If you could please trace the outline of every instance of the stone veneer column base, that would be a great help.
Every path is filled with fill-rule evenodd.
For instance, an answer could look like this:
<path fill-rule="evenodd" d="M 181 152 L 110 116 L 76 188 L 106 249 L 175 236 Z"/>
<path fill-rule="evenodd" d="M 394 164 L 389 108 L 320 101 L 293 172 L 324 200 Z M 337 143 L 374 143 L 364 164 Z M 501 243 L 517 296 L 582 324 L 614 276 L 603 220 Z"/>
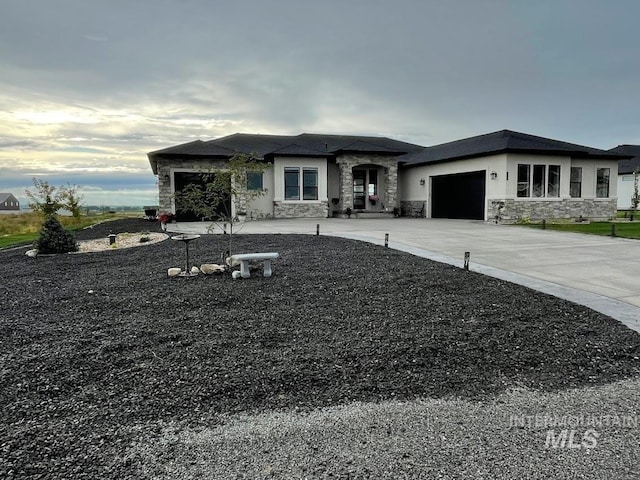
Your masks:
<path fill-rule="evenodd" d="M 329 210 L 328 202 L 324 201 L 322 202 L 274 202 L 274 218 L 327 218 Z"/>
<path fill-rule="evenodd" d="M 426 201 L 401 201 L 401 215 L 408 217 L 415 217 L 426 218 Z"/>

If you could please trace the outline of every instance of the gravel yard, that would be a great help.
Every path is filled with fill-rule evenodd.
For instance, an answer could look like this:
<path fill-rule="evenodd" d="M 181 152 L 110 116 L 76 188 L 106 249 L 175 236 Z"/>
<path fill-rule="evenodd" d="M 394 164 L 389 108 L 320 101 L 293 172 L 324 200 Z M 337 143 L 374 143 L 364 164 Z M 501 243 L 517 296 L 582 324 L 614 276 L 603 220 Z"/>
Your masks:
<path fill-rule="evenodd" d="M 278 251 L 280 255 L 268 280 L 254 274 L 250 279 L 233 281 L 229 275 L 168 278 L 166 269 L 183 265 L 184 244 L 171 241 L 112 251 L 28 258 L 21 249 L 0 252 L 3 275 L 0 284 L 0 478 L 141 478 L 144 460 L 133 446 L 164 435 L 164 428 L 193 429 L 222 425 L 229 414 L 265 414 L 277 410 L 305 412 L 357 402 L 400 401 L 423 398 L 486 402 L 519 388 L 551 395 L 568 389 L 595 388 L 617 381 L 639 378 L 640 336 L 614 320 L 583 307 L 509 283 L 377 246 L 344 239 L 296 235 L 235 235 L 235 252 Z M 108 233 L 159 231 L 158 225 L 140 220 L 129 220 L 100 225 L 77 233 L 77 239 L 105 238 Z M 221 262 L 225 236 L 203 236 L 189 245 L 194 264 Z"/>

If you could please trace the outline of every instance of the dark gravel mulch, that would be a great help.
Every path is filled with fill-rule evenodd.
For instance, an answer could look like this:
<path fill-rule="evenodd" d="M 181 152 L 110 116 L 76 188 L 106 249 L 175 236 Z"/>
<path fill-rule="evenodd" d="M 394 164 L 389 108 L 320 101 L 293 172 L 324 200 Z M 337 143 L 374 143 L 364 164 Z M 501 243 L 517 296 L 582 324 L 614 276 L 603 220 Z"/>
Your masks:
<path fill-rule="evenodd" d="M 606 383 L 640 374 L 640 336 L 614 320 L 583 307 L 512 284 L 381 247 L 343 239 L 295 235 L 234 236 L 235 251 L 279 251 L 281 256 L 274 264 L 274 277 L 232 281 L 229 275 L 168 278 L 166 268 L 183 264 L 184 245 L 171 241 L 123 250 L 28 259 L 22 250 L 0 252 L 3 268 L 0 309 L 0 477 L 113 478 L 137 477 L 135 458 L 127 458 L 127 447 L 138 437 L 152 435 L 162 420 L 194 426 L 219 422 L 218 414 L 295 407 L 304 409 L 341 403 L 421 396 L 483 398 L 516 386 L 552 390 Z M 104 238 L 110 232 L 159 231 L 158 224 L 137 220 L 111 222 L 78 232 L 78 239 Z M 224 236 L 204 236 L 190 245 L 195 264 L 217 262 L 226 247 Z"/>

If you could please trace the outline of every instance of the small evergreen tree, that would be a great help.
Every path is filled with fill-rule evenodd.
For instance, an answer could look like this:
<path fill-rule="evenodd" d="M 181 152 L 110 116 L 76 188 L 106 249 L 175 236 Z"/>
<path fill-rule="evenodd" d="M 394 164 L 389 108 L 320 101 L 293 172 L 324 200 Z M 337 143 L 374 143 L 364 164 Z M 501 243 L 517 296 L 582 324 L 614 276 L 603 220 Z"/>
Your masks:
<path fill-rule="evenodd" d="M 72 234 L 64 229 L 56 217 L 51 214 L 44 223 L 39 237 L 34 246 L 38 249 L 38 253 L 47 254 L 52 254 L 73 252 L 78 250 L 78 246 Z"/>

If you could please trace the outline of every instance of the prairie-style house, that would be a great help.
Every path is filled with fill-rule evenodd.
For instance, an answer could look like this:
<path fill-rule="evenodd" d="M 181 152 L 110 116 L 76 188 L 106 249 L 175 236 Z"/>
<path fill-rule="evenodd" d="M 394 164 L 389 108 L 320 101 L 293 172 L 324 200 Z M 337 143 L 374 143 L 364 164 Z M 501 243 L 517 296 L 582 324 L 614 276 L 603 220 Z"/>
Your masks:
<path fill-rule="evenodd" d="M 640 174 L 640 145 L 619 145 L 609 151 L 620 154 L 628 155 L 631 157 L 620 161 L 618 167 L 617 184 L 618 200 L 617 204 L 619 209 L 630 209 L 632 205 L 632 199 L 635 193 L 636 174 Z"/>
<path fill-rule="evenodd" d="M 158 176 L 160 210 L 177 214 L 178 221 L 197 219 L 175 201 L 174 194 L 188 184 L 201 181 L 201 173 L 212 166 L 221 167 L 236 153 L 249 154 L 271 166 L 266 171 L 249 177 L 247 188 L 265 189 L 267 193 L 253 201 L 247 208 L 249 218 L 283 218 L 343 216 L 347 211 L 354 217 L 406 215 L 433 218 L 454 218 L 513 221 L 523 218 L 537 219 L 572 218 L 607 219 L 616 215 L 618 162 L 630 158 L 628 154 L 604 150 L 506 130 L 429 147 L 425 147 L 384 137 L 307 134 L 292 136 L 236 134 L 209 141 L 199 140 L 152 152 L 148 156 L 153 173 Z"/>

